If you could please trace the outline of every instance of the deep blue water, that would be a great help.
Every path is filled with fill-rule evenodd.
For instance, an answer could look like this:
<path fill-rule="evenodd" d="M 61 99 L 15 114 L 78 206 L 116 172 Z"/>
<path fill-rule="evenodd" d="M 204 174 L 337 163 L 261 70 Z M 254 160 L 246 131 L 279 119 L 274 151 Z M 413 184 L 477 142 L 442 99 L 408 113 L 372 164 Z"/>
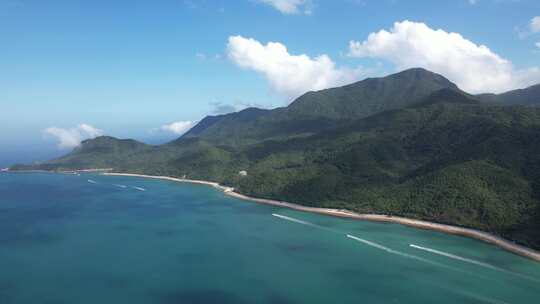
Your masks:
<path fill-rule="evenodd" d="M 0 175 L 0 304 L 51 303 L 250 303 L 540 303 L 540 264 L 475 240 L 397 225 L 350 220 L 300 212 L 233 199 L 211 187 L 137 178 L 100 176 L 91 174 L 80 175 L 9 173 Z M 428 252 L 420 248 L 433 249 L 454 257 Z"/>

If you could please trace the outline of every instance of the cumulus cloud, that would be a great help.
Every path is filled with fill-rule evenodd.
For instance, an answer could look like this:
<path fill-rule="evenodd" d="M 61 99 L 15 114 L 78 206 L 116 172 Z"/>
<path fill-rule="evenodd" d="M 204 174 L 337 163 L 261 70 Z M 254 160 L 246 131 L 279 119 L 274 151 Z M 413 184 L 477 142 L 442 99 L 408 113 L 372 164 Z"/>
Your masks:
<path fill-rule="evenodd" d="M 259 2 L 269 5 L 284 14 L 297 14 L 301 12 L 307 14 L 311 14 L 311 4 L 309 0 L 259 0 Z"/>
<path fill-rule="evenodd" d="M 531 32 L 536 33 L 540 32 L 540 16 L 536 16 L 531 19 L 529 27 L 530 27 Z"/>
<path fill-rule="evenodd" d="M 74 128 L 67 129 L 55 127 L 50 127 L 42 131 L 47 135 L 55 137 L 58 141 L 57 148 L 64 149 L 73 148 L 79 146 L 82 140 L 90 138 L 94 138 L 103 135 L 103 131 L 92 126 L 87 124 L 83 123 Z"/>
<path fill-rule="evenodd" d="M 265 76 L 273 90 L 288 97 L 296 97 L 310 90 L 318 90 L 341 85 L 354 81 L 360 75 L 360 69 L 337 68 L 336 65 L 329 56 L 325 54 L 312 58 L 305 54 L 297 55 L 293 55 L 289 53 L 286 46 L 277 42 L 270 42 L 265 45 L 254 39 L 240 36 L 230 36 L 228 42 L 227 51 L 229 59 L 242 68 L 249 69 L 260 73 Z"/>
<path fill-rule="evenodd" d="M 213 114 L 217 114 L 217 115 L 230 113 L 238 111 L 238 110 L 237 106 L 230 104 L 225 103 L 218 101 L 214 101 L 209 103 L 212 107 L 211 113 Z"/>
<path fill-rule="evenodd" d="M 164 125 L 160 127 L 160 130 L 173 133 L 179 135 L 183 134 L 196 124 L 196 122 L 192 121 L 179 121 Z"/>
<path fill-rule="evenodd" d="M 423 67 L 446 76 L 463 89 L 471 93 L 490 92 L 501 92 L 534 84 L 540 82 L 540 71 L 537 67 L 526 69 L 516 69 L 509 60 L 503 58 L 484 45 L 478 45 L 466 39 L 458 33 L 447 32 L 441 29 L 435 30 L 423 23 L 405 21 L 396 23 L 390 30 L 382 30 L 370 34 L 367 39 L 361 42 L 357 41 L 349 41 L 349 56 L 356 57 L 368 57 L 385 59 L 395 64 L 399 70 L 414 67 Z"/>

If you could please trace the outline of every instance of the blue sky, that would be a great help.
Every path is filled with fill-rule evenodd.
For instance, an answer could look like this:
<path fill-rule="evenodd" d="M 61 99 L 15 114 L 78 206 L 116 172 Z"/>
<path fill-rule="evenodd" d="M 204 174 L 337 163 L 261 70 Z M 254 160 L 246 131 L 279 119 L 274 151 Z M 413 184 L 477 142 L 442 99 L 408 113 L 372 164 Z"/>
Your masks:
<path fill-rule="evenodd" d="M 422 66 L 443 74 L 470 92 L 503 91 L 540 82 L 540 36 L 540 0 L 450 0 L 446 1 L 364 0 L 240 0 L 232 1 L 188 0 L 94 1 L 71 0 L 0 0 L 0 107 L 3 112 L 0 127 L 0 165 L 15 161 L 34 160 L 64 153 L 74 145 L 72 140 L 102 134 L 159 142 L 176 137 L 192 123 L 207 115 L 250 106 L 269 107 L 283 106 L 305 91 L 340 85 L 367 77 L 385 75 L 410 66 Z M 85 129 L 82 124 L 92 126 L 93 130 Z"/>

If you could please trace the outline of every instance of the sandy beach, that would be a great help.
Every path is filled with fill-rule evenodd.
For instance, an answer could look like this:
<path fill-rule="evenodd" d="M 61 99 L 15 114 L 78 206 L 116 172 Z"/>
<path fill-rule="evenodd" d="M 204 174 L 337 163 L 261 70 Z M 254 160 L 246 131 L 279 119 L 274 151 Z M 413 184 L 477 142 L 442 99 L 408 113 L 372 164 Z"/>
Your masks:
<path fill-rule="evenodd" d="M 540 262 L 540 252 L 514 243 L 510 241 L 489 233 L 473 229 L 407 218 L 396 216 L 392 216 L 377 214 L 362 214 L 340 209 L 323 208 L 309 207 L 288 202 L 265 199 L 251 197 L 235 192 L 234 188 L 222 186 L 219 183 L 201 180 L 196 180 L 170 177 L 166 176 L 157 176 L 138 174 L 105 172 L 101 175 L 139 177 L 157 179 L 178 182 L 208 185 L 221 190 L 227 195 L 243 200 L 293 209 L 299 211 L 310 212 L 327 215 L 355 219 L 382 222 L 396 223 L 417 228 L 438 231 L 472 238 L 486 242 L 497 246 L 508 251 Z"/>

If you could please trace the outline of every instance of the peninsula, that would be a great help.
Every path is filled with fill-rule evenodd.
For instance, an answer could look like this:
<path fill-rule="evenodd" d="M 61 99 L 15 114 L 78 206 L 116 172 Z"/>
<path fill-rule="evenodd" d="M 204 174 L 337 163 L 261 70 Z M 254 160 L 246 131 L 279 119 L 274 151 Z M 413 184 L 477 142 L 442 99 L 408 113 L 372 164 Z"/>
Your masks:
<path fill-rule="evenodd" d="M 270 202 L 301 210 L 366 219 L 396 222 L 480 238 L 517 252 L 502 243 L 504 239 L 529 248 L 540 249 L 540 107 L 540 96 L 536 87 L 497 95 L 472 95 L 463 91 L 443 76 L 423 69 L 410 69 L 387 77 L 371 78 L 342 87 L 306 93 L 286 107 L 270 110 L 250 108 L 234 113 L 207 117 L 178 139 L 156 147 L 133 140 L 103 136 L 87 140 L 66 156 L 36 165 L 14 165 L 9 170 L 38 170 L 65 171 L 92 168 L 111 168 L 111 172 L 159 176 L 182 177 L 186 180 L 208 180 L 238 192 L 227 192 L 240 198 L 256 197 L 259 202 Z"/>

